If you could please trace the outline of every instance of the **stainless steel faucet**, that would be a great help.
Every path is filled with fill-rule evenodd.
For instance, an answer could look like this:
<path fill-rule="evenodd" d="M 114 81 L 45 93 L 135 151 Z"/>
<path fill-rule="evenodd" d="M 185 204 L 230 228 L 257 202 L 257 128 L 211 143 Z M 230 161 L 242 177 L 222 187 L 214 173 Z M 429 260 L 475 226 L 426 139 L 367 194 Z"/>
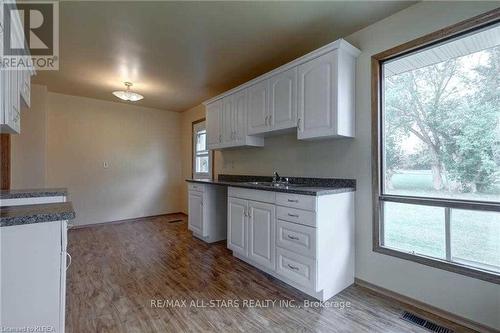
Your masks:
<path fill-rule="evenodd" d="M 275 184 L 280 182 L 281 178 L 277 172 L 275 171 L 274 170 L 273 177 L 273 183 L 275 183 Z"/>

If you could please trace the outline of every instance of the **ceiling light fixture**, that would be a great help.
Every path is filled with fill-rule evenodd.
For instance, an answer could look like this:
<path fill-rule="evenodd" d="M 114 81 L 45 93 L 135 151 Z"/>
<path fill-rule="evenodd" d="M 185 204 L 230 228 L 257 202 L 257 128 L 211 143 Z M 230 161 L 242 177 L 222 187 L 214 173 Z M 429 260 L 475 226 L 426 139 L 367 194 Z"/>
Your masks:
<path fill-rule="evenodd" d="M 141 100 L 145 97 L 137 93 L 130 91 L 130 88 L 133 84 L 130 82 L 124 82 L 126 88 L 125 92 L 124 90 L 114 91 L 113 94 L 114 95 L 122 100 L 134 102 Z"/>

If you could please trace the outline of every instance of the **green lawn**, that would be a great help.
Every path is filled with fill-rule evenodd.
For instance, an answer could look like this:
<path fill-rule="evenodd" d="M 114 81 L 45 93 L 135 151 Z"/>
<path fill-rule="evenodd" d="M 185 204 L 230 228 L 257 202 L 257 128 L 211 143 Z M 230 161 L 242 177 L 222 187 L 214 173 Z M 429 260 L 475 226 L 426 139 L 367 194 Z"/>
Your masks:
<path fill-rule="evenodd" d="M 410 251 L 439 258 L 445 258 L 445 227 L 444 208 L 393 203 L 386 203 L 384 208 L 385 220 L 384 231 L 385 245 L 406 251 Z M 451 213 L 451 253 L 453 260 L 466 260 L 496 267 L 488 267 L 500 271 L 500 213 L 488 212 L 468 211 L 453 209 Z M 432 178 L 429 171 L 412 171 L 398 174 L 393 177 L 394 190 L 390 193 L 399 194 L 409 194 L 425 196 L 444 196 L 432 189 Z M 482 200 L 500 200 L 500 194 L 495 190 L 485 194 L 466 194 L 466 198 L 482 198 Z M 457 194 L 448 194 L 449 197 L 464 196 Z"/>

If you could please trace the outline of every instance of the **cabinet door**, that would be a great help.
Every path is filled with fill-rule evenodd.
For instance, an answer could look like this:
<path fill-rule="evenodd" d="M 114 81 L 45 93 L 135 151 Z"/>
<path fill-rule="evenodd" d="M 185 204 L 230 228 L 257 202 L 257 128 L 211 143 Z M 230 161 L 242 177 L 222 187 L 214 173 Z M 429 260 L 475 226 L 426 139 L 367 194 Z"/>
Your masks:
<path fill-rule="evenodd" d="M 221 144 L 222 138 L 220 131 L 220 125 L 221 116 L 220 118 L 222 103 L 220 100 L 207 105 L 206 116 L 207 138 L 207 145 L 209 149 L 213 149 L 219 147 L 217 146 Z"/>
<path fill-rule="evenodd" d="M 228 197 L 228 220 L 227 243 L 227 247 L 233 251 L 241 255 L 246 256 L 248 255 L 247 250 L 247 231 L 246 229 L 247 225 L 246 220 L 247 204 L 246 200 Z"/>
<path fill-rule="evenodd" d="M 20 86 L 19 82 L 21 78 L 22 71 L 13 71 L 11 78 L 12 78 L 11 85 L 12 101 L 11 126 L 15 133 L 20 133 L 20 118 L 21 114 L 20 105 Z"/>
<path fill-rule="evenodd" d="M 252 86 L 248 90 L 248 123 L 247 132 L 249 135 L 263 133 L 269 130 L 268 120 L 269 116 L 268 108 L 269 88 L 269 80 L 265 80 Z"/>
<path fill-rule="evenodd" d="M 299 78 L 298 83 L 298 138 L 303 139 L 333 135 L 335 127 L 336 95 L 337 84 L 335 79 L 337 75 L 336 62 L 337 64 L 337 53 L 333 51 L 329 53 L 312 60 L 299 66 L 298 73 Z"/>
<path fill-rule="evenodd" d="M 297 68 L 293 68 L 285 72 L 276 75 L 270 78 L 270 89 L 269 122 L 274 130 L 293 128 L 297 125 L 296 118 L 297 120 Z"/>
<path fill-rule="evenodd" d="M 203 231 L 203 193 L 198 192 L 194 191 L 189 191 L 188 198 L 188 229 L 199 234 L 200 235 L 204 236 Z"/>
<path fill-rule="evenodd" d="M 263 266 L 271 270 L 275 270 L 275 206 L 271 204 L 249 201 L 248 205 L 249 209 L 248 229 L 249 236 L 248 257 Z"/>
<path fill-rule="evenodd" d="M 234 141 L 238 144 L 243 144 L 245 139 L 246 133 L 247 106 L 248 99 L 247 98 L 247 90 L 243 90 L 238 92 L 233 95 L 233 113 L 232 111 L 233 119 L 233 123 Z"/>
<path fill-rule="evenodd" d="M 0 124 L 2 125 L 2 129 L 6 121 L 5 115 L 6 107 L 5 107 L 7 103 L 6 104 L 5 98 L 6 100 L 6 94 L 7 90 L 6 87 L 7 75 L 7 71 L 0 71 Z M 0 14 L 1 16 L 1 11 Z"/>
<path fill-rule="evenodd" d="M 25 225 L 2 227 L 1 236 L 2 249 L 8 249 L 8 251 L 2 251 L 1 258 L 2 275 L 0 285 L 2 292 L 2 326 L 7 327 L 33 327 L 41 325 L 52 326 L 58 332 L 60 322 L 61 304 L 61 284 L 62 270 L 66 268 L 61 266 L 61 221 Z"/>
<path fill-rule="evenodd" d="M 222 105 L 222 112 L 221 116 L 222 130 L 221 129 L 222 137 L 222 143 L 226 145 L 232 145 L 234 136 L 232 124 L 233 120 L 232 111 L 232 96 L 227 97 L 223 98 Z"/>

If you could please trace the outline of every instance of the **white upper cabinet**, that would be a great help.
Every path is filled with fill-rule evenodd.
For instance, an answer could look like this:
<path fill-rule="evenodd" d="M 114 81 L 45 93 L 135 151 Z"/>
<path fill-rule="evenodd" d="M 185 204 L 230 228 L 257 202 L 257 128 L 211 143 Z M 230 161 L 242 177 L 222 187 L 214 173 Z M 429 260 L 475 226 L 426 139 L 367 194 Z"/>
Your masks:
<path fill-rule="evenodd" d="M 317 136 L 325 136 L 330 134 L 335 125 L 336 94 L 334 93 L 336 89 L 336 56 L 329 53 L 299 66 L 299 89 L 298 100 L 299 104 L 298 139 L 310 138 Z"/>
<path fill-rule="evenodd" d="M 236 145 L 244 145 L 247 131 L 246 125 L 247 123 L 247 113 L 248 97 L 247 90 L 242 90 L 232 95 L 233 102 L 232 121 L 233 121 L 231 126 L 233 134 L 233 138 L 232 142 Z"/>
<path fill-rule="evenodd" d="M 244 89 L 207 105 L 207 111 L 206 115 L 207 123 L 208 149 L 219 149 L 248 146 L 263 146 L 264 142 L 264 138 L 255 137 L 247 135 L 248 90 Z"/>
<path fill-rule="evenodd" d="M 0 70 L 0 133 L 20 134 L 21 130 L 21 99 L 26 107 L 30 107 L 31 76 L 35 73 L 28 69 L 19 69 L 15 70 Z M 24 35 L 21 20 L 16 11 L 12 11 L 12 26 L 11 36 L 19 41 L 24 40 Z M 0 38 L 3 38 L 3 22 L 0 22 Z"/>
<path fill-rule="evenodd" d="M 214 98 L 204 103 L 208 109 L 214 103 L 241 94 L 246 94 L 246 111 L 240 111 L 245 109 L 242 95 L 239 106 L 235 106 L 234 100 L 231 107 L 232 112 L 224 112 L 224 117 L 230 114 L 233 118 L 223 122 L 223 127 L 230 132 L 230 140 L 218 148 L 224 148 L 250 145 L 263 146 L 263 141 L 253 144 L 249 144 L 250 138 L 260 138 L 297 128 L 298 139 L 312 139 L 354 137 L 355 133 L 355 75 L 356 59 L 360 51 L 345 41 L 340 39 L 221 95 Z M 235 131 L 241 133 L 235 119 L 235 109 L 246 115 L 238 120 L 246 123 L 246 140 L 239 139 Z"/>
<path fill-rule="evenodd" d="M 222 141 L 223 145 L 227 145 L 232 143 L 234 131 L 233 130 L 233 118 L 232 114 L 233 110 L 233 101 L 232 96 L 229 96 L 222 99 L 222 130 L 221 128 L 222 135 Z"/>
<path fill-rule="evenodd" d="M 298 139 L 310 139 L 332 137 L 354 137 L 354 93 L 355 59 L 341 50 L 337 49 L 305 63 L 299 66 L 298 73 Z"/>
<path fill-rule="evenodd" d="M 282 130 L 297 127 L 297 69 L 296 67 L 276 75 L 270 78 L 269 118 L 269 123 L 272 130 Z"/>
<path fill-rule="evenodd" d="M 207 139 L 207 145 L 208 149 L 216 149 L 222 147 L 222 134 L 221 130 L 222 126 L 222 100 L 218 100 L 208 105 L 206 109 L 206 117 Z"/>
<path fill-rule="evenodd" d="M 248 94 L 249 98 L 248 107 L 248 134 L 250 135 L 263 133 L 268 131 L 269 121 L 268 103 L 269 95 L 269 82 L 267 79 L 248 88 Z"/>

